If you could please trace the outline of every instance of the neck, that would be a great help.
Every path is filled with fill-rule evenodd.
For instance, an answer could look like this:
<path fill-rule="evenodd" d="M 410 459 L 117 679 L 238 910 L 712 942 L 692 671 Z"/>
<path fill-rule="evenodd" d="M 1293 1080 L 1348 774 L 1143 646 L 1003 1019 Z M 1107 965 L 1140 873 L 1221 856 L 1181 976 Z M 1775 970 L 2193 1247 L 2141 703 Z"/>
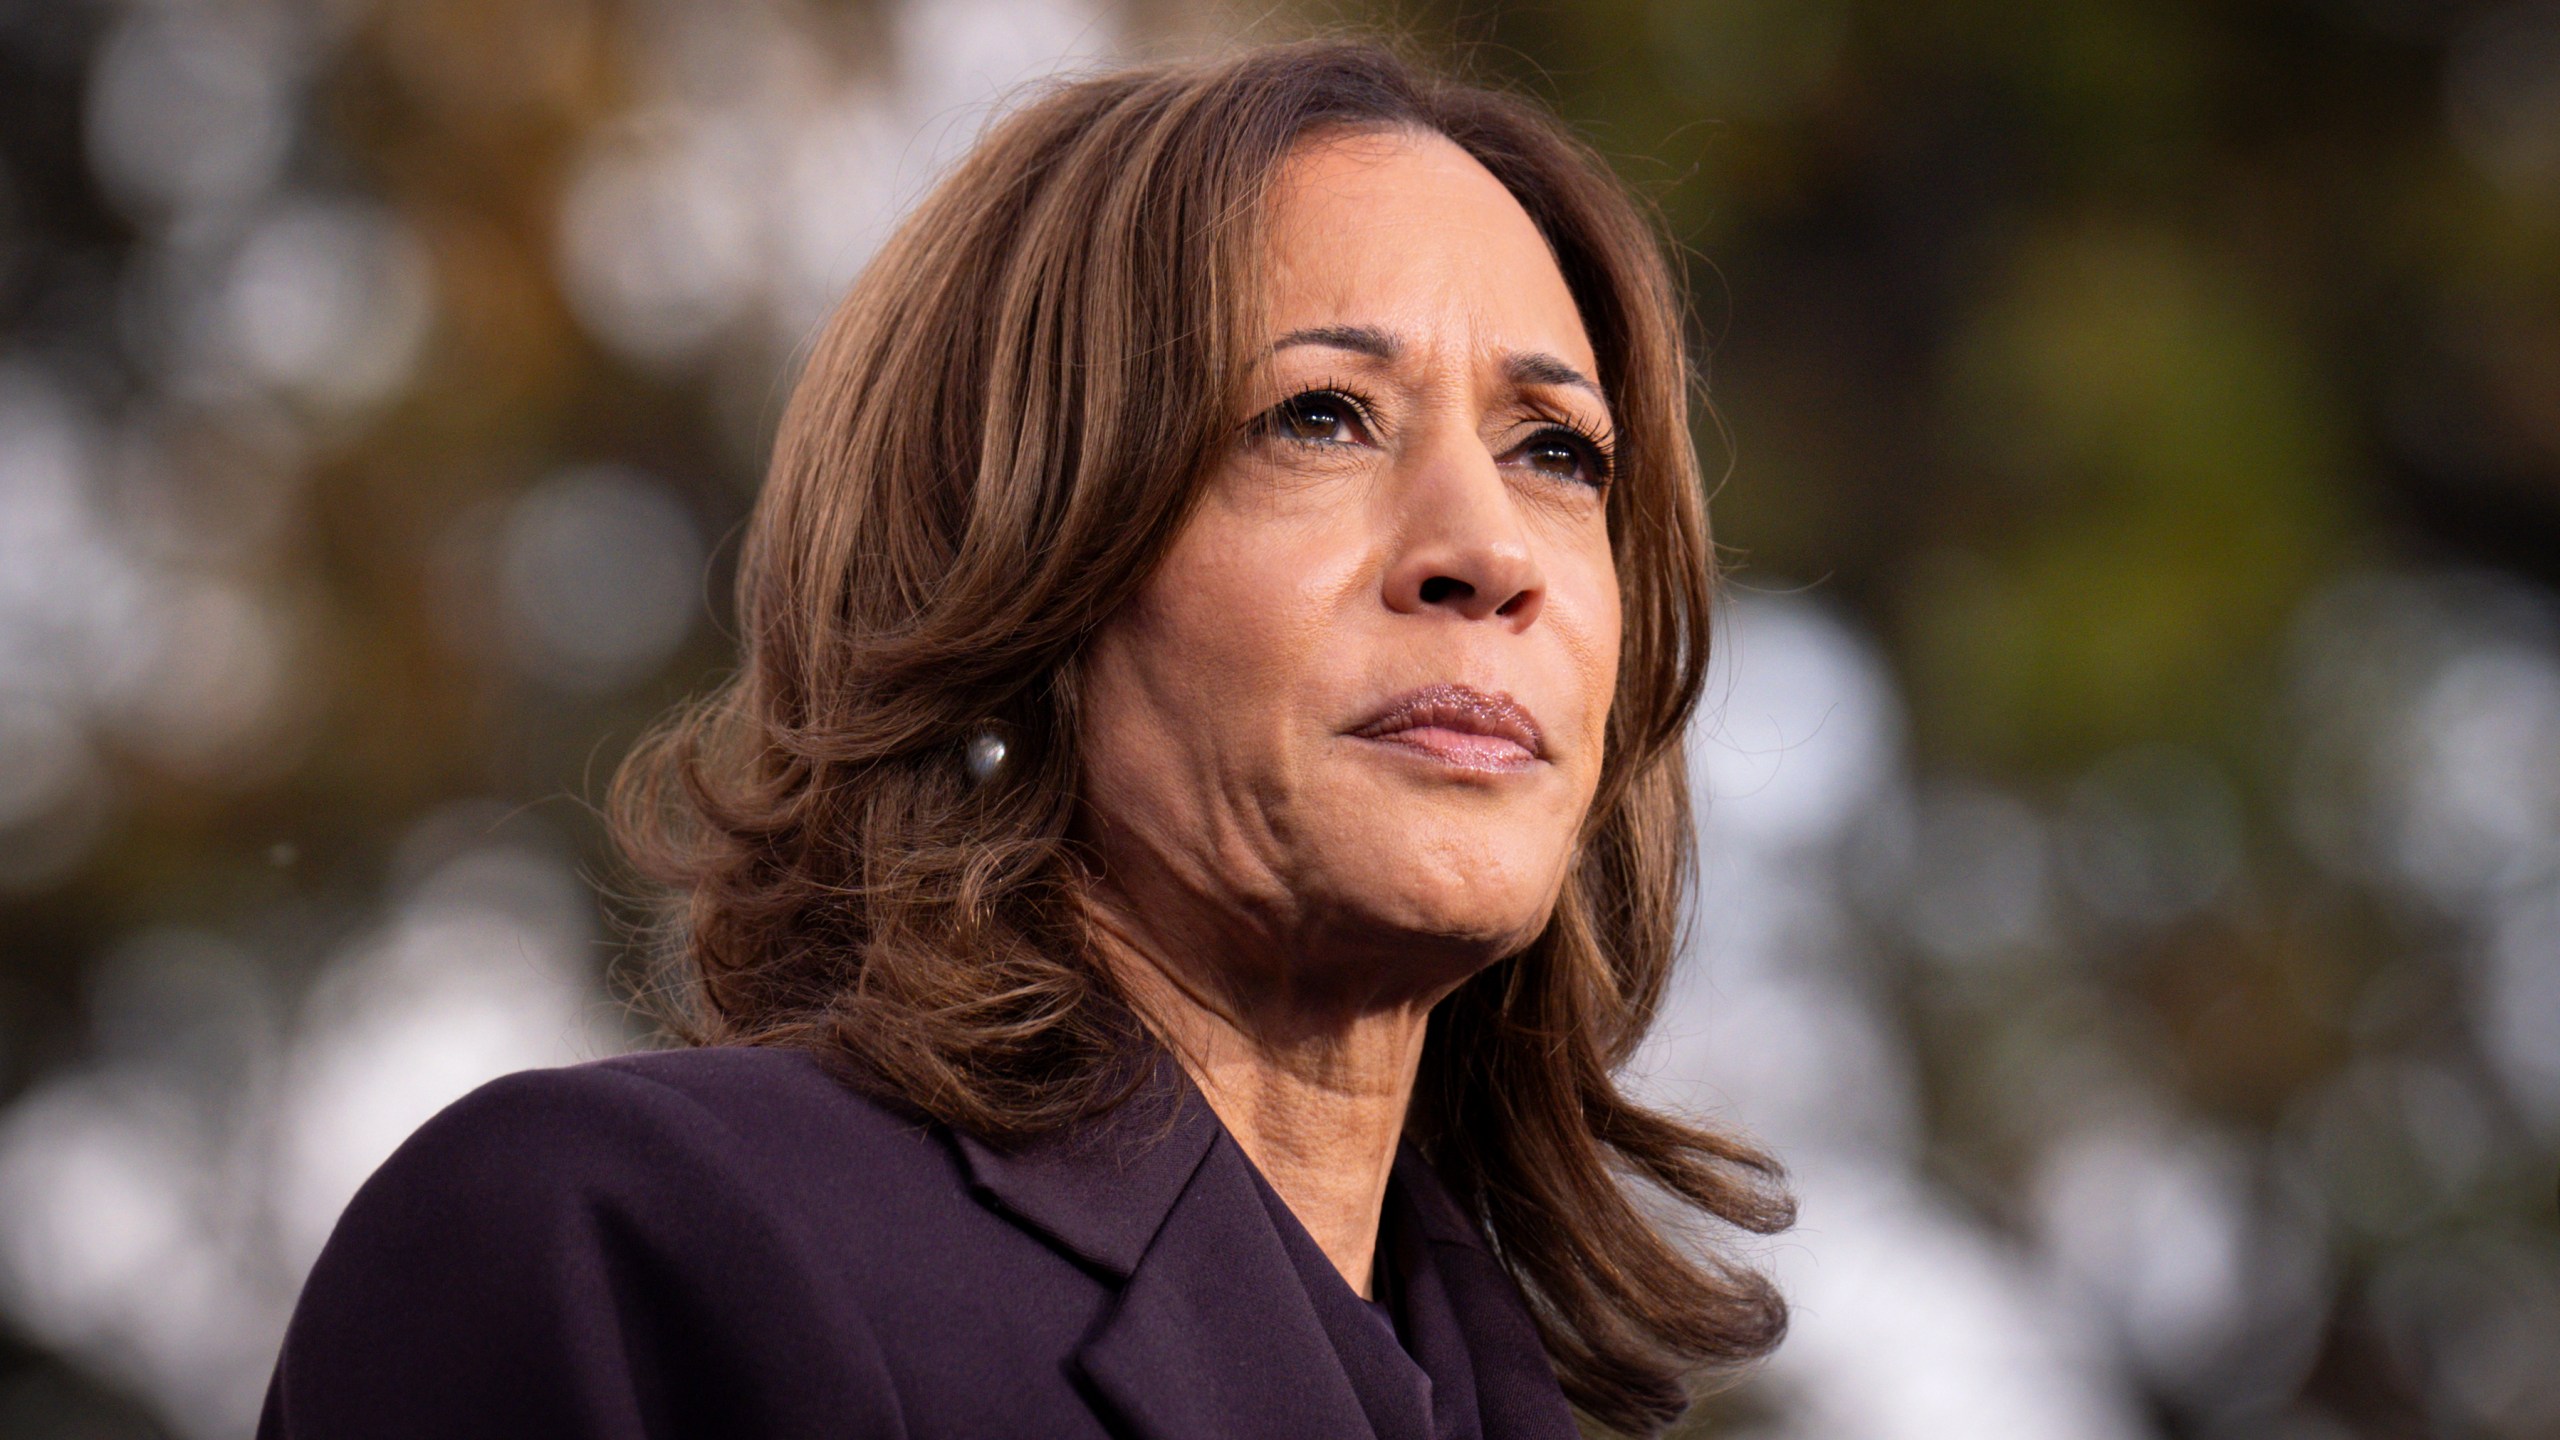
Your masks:
<path fill-rule="evenodd" d="M 1368 1297 L 1384 1196 L 1419 1067 L 1431 1002 L 1437 995 L 1356 1007 L 1285 993 L 1238 1004 L 1193 968 L 1176 966 L 1128 929 L 1104 917 L 1100 927 L 1105 957 L 1134 1002 L 1169 1045 L 1228 1131 L 1355 1291 Z"/>

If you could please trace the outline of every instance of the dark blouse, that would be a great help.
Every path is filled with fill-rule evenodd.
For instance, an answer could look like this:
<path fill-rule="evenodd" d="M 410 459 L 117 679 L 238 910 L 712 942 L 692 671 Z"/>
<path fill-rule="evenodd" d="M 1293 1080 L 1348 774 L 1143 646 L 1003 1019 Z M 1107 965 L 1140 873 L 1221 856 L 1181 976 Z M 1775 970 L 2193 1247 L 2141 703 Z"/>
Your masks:
<path fill-rule="evenodd" d="M 1356 1294 L 1258 1170 L 1251 1178 L 1377 1440 L 1480 1440 L 1484 1433 L 1476 1411 L 1474 1366 L 1436 1273 L 1428 1245 L 1397 1243 L 1412 1232 L 1405 1165 L 1422 1163 L 1408 1150 L 1399 1154 L 1397 1172 L 1390 1182 L 1375 1265 L 1377 1300 L 1365 1300 Z"/>
<path fill-rule="evenodd" d="M 1508 1277 L 1426 1163 L 1408 1148 L 1394 1168 L 1379 1255 L 1389 1315 L 1353 1293 L 1174 1066 L 1139 1100 L 1081 1132 L 1004 1150 L 905 1114 L 838 1082 L 805 1053 L 712 1047 L 647 1054 L 502 1078 L 458 1102 L 412 1136 L 353 1200 L 310 1277 L 287 1334 L 259 1431 L 264 1440 L 450 1436 L 633 1440 L 695 1436 L 816 1437 L 1376 1437 L 1380 1440 L 1572 1440 L 1575 1429 L 1531 1320 Z"/>

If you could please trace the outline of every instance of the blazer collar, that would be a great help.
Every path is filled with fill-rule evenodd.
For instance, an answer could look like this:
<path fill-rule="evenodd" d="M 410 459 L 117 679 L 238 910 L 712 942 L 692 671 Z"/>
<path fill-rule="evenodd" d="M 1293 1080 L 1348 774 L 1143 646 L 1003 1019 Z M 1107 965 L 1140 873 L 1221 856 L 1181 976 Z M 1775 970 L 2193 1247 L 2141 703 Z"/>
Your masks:
<path fill-rule="evenodd" d="M 1168 1055 L 1136 1096 L 1091 1126 L 1032 1144 L 1001 1149 L 963 1135 L 958 1141 L 976 1188 L 1002 1211 L 1120 1283 L 1116 1300 L 1074 1359 L 1098 1405 L 1138 1440 L 1302 1440 L 1309 1435 L 1367 1440 L 1374 1432 L 1260 1196 L 1250 1162 Z"/>
<path fill-rule="evenodd" d="M 1407 1307 L 1416 1357 L 1434 1374 L 1473 1373 L 1472 1417 L 1464 1415 L 1457 1396 L 1439 1396 L 1435 1417 L 1446 1433 L 1463 1433 L 1469 1418 L 1480 1424 L 1484 1440 L 1576 1440 L 1579 1432 L 1535 1323 L 1511 1277 L 1453 1195 L 1413 1145 L 1406 1144 L 1397 1155 L 1389 1203 L 1400 1203 L 1399 1218 L 1411 1227 L 1411 1242 L 1429 1249 L 1430 1259 L 1410 1263 Z"/>
<path fill-rule="evenodd" d="M 957 1140 L 975 1189 L 995 1207 L 1119 1284 L 1120 1297 L 1075 1357 L 1098 1402 L 1139 1440 L 1271 1440 L 1374 1436 L 1367 1416 L 1264 1203 L 1249 1161 L 1172 1057 L 1159 1053 L 1146 1084 L 1123 1105 L 1087 1126 L 1029 1143 L 999 1148 L 963 1134 Z M 1391 1200 L 1431 1259 L 1414 1270 L 1427 1294 L 1408 1293 L 1425 1366 L 1441 1374 L 1473 1371 L 1473 1407 L 1445 1401 L 1434 1407 L 1444 1426 L 1472 1407 L 1488 1440 L 1573 1440 L 1577 1432 L 1536 1328 L 1515 1286 L 1477 1228 L 1419 1153 L 1408 1144 L 1398 1154 Z"/>
<path fill-rule="evenodd" d="M 1157 1053 L 1146 1081 L 1129 1099 L 1091 1124 L 1010 1146 L 996 1146 L 962 1132 L 957 1141 L 975 1189 L 1000 1209 L 1076 1256 L 1124 1281 L 1133 1273 L 1215 1141 L 1224 1137 L 1223 1127 L 1170 1055 Z"/>

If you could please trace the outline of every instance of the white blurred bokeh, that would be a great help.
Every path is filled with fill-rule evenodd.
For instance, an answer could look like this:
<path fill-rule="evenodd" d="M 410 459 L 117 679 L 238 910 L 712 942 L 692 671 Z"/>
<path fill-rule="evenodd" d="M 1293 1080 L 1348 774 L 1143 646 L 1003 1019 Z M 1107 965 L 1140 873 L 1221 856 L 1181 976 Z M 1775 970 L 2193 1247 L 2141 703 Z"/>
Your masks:
<path fill-rule="evenodd" d="M 540 825 L 492 803 L 456 805 L 420 820 L 405 843 L 407 878 L 379 917 L 336 948 L 299 1004 L 277 993 L 271 972 L 218 936 L 147 931 L 99 972 L 91 998 L 92 1059 L 45 1081 L 0 1116 L 0 1300 L 27 1331 L 153 1399 L 172 1428 L 187 1436 L 236 1436 L 249 1431 L 299 1282 L 355 1188 L 419 1123 L 481 1082 L 513 1070 L 599 1058 L 628 1047 L 630 1031 L 597 984 L 599 930 L 593 897 Z"/>

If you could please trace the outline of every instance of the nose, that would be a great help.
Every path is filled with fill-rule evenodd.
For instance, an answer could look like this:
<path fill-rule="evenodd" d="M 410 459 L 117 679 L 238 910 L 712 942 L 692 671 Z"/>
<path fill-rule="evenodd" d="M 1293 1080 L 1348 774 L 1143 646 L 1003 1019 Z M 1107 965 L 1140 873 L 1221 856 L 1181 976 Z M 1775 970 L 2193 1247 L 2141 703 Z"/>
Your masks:
<path fill-rule="evenodd" d="M 1522 631 L 1535 622 L 1546 587 L 1515 496 L 1480 443 L 1467 436 L 1450 453 L 1419 459 L 1408 482 L 1399 488 L 1401 549 L 1387 569 L 1383 596 L 1390 610 L 1411 614 L 1449 613 L 1471 621 L 1495 620 Z"/>

